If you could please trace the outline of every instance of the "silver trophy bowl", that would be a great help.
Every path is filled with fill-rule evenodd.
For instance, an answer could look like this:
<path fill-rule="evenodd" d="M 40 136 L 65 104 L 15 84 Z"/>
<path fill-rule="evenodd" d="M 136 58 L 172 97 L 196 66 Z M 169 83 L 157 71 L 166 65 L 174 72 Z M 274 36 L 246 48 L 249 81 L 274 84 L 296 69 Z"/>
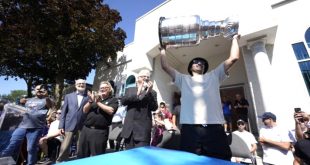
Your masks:
<path fill-rule="evenodd" d="M 199 44 L 200 40 L 200 33 L 199 35 L 200 29 L 200 20 L 199 16 L 186 16 L 188 17 L 183 17 L 167 18 L 161 17 L 159 23 L 159 34 L 160 42 L 161 46 L 168 45 L 172 45 L 177 47 L 182 46 L 191 46 Z"/>
<path fill-rule="evenodd" d="M 235 18 L 231 17 L 224 20 L 219 21 L 215 21 L 201 20 L 199 16 L 195 15 L 193 16 L 189 16 L 169 18 L 161 17 L 159 20 L 159 39 L 161 47 L 164 47 L 168 45 L 175 47 L 192 46 L 198 45 L 201 40 L 207 39 L 213 37 L 217 37 L 222 36 L 231 40 L 234 35 L 238 33 L 239 23 Z"/>

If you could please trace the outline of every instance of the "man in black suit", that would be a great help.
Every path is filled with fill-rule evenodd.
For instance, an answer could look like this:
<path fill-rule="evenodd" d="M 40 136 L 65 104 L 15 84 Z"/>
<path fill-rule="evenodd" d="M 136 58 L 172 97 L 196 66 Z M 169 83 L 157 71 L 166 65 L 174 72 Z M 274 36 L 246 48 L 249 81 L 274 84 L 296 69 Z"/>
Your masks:
<path fill-rule="evenodd" d="M 149 146 L 150 144 L 151 136 L 152 120 L 152 116 L 151 111 L 155 111 L 158 107 L 157 100 L 157 94 L 153 89 L 153 84 L 150 80 L 150 70 L 141 70 L 138 75 L 136 83 L 136 87 L 132 87 L 128 88 L 125 92 L 125 96 L 123 97 L 121 101 L 123 105 L 127 106 L 127 113 L 125 119 L 124 124 L 121 135 L 125 140 L 125 145 L 126 149 L 136 148 L 134 147 Z"/>

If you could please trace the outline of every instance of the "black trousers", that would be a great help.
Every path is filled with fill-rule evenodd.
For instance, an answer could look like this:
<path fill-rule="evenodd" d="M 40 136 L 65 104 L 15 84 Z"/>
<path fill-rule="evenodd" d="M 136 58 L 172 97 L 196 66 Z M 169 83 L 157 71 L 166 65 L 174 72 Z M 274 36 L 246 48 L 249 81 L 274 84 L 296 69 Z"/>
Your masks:
<path fill-rule="evenodd" d="M 87 157 L 92 156 L 103 154 L 105 153 L 107 144 L 109 130 L 108 127 L 105 129 L 95 129 L 84 126 L 81 131 L 79 139 L 79 148 L 77 156 L 79 158 L 83 158 Z"/>
<path fill-rule="evenodd" d="M 217 158 L 230 161 L 232 156 L 232 154 L 229 145 L 227 136 L 222 125 L 218 124 L 210 124 L 205 126 L 201 125 L 189 124 L 184 124 L 182 125 L 181 136 L 181 142 L 180 146 L 181 150 L 193 153 L 200 155 L 203 155 Z"/>
<path fill-rule="evenodd" d="M 125 148 L 128 149 L 126 150 L 131 149 L 144 146 L 150 146 L 150 141 L 138 141 L 134 140 L 133 133 L 133 131 L 130 136 L 128 137 L 130 138 L 126 138 L 124 142 L 125 144 Z"/>
<path fill-rule="evenodd" d="M 58 157 L 57 153 L 58 154 L 57 152 L 60 148 L 61 142 L 56 138 L 52 138 L 47 140 L 48 150 L 48 157 L 52 160 L 56 160 L 57 156 Z"/>

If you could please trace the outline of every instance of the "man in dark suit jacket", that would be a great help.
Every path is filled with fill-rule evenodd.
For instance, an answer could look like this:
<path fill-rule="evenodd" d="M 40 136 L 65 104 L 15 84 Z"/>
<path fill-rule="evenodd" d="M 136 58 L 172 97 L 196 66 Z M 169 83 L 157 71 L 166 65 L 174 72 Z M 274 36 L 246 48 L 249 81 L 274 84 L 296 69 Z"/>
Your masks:
<path fill-rule="evenodd" d="M 126 149 L 129 149 L 142 146 L 146 146 L 150 145 L 151 136 L 152 120 L 152 116 L 151 111 L 155 111 L 158 107 L 157 100 L 157 93 L 153 89 L 153 82 L 149 81 L 150 77 L 150 70 L 141 70 L 138 75 L 136 85 L 136 87 L 132 87 L 127 89 L 124 96 L 121 101 L 123 105 L 127 106 L 127 111 L 121 135 L 125 140 Z"/>
<path fill-rule="evenodd" d="M 69 154 L 69 148 L 71 144 L 74 135 L 81 129 L 83 122 L 83 109 L 84 105 L 88 102 L 89 99 L 86 92 L 86 81 L 83 79 L 79 79 L 75 81 L 75 86 L 77 90 L 73 92 L 66 95 L 65 94 L 64 103 L 62 107 L 62 111 L 59 126 L 60 131 L 64 136 L 64 141 L 62 142 L 58 158 L 57 159 L 57 163 L 68 160 Z"/>

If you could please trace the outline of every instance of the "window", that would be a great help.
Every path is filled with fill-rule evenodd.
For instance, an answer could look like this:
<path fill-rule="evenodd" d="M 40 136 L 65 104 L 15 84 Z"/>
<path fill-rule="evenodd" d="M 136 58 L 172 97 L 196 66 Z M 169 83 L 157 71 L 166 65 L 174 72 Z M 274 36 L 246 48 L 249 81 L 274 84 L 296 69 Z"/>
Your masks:
<path fill-rule="evenodd" d="M 308 48 L 310 48 L 310 28 L 308 28 L 305 34 L 305 39 L 307 43 Z"/>
<path fill-rule="evenodd" d="M 292 45 L 293 47 L 294 52 L 296 57 L 298 61 L 300 60 L 304 60 L 310 57 L 309 56 L 309 55 L 305 46 L 303 42 L 300 42 Z"/>
<path fill-rule="evenodd" d="M 121 85 L 118 92 L 118 97 L 120 97 L 124 96 L 127 88 L 134 87 L 136 86 L 136 79 L 134 75 L 130 75 L 126 80 L 125 84 L 121 84 Z"/>
<path fill-rule="evenodd" d="M 120 97 L 124 96 L 125 92 L 125 84 L 120 84 L 118 88 L 117 95 L 115 96 Z"/>
<path fill-rule="evenodd" d="M 309 61 L 300 62 L 299 64 L 304 80 L 308 90 L 309 96 L 310 94 L 310 61 L 308 60 Z"/>
<path fill-rule="evenodd" d="M 300 69 L 304 79 L 309 95 L 310 95 L 310 58 L 306 48 L 303 42 L 301 42 L 292 45 L 295 55 L 299 64 Z M 306 33 L 306 40 L 308 44 L 310 40 L 310 30 L 308 29 Z M 307 34 L 308 32 L 308 36 Z M 309 44 L 308 45 L 309 47 Z"/>

